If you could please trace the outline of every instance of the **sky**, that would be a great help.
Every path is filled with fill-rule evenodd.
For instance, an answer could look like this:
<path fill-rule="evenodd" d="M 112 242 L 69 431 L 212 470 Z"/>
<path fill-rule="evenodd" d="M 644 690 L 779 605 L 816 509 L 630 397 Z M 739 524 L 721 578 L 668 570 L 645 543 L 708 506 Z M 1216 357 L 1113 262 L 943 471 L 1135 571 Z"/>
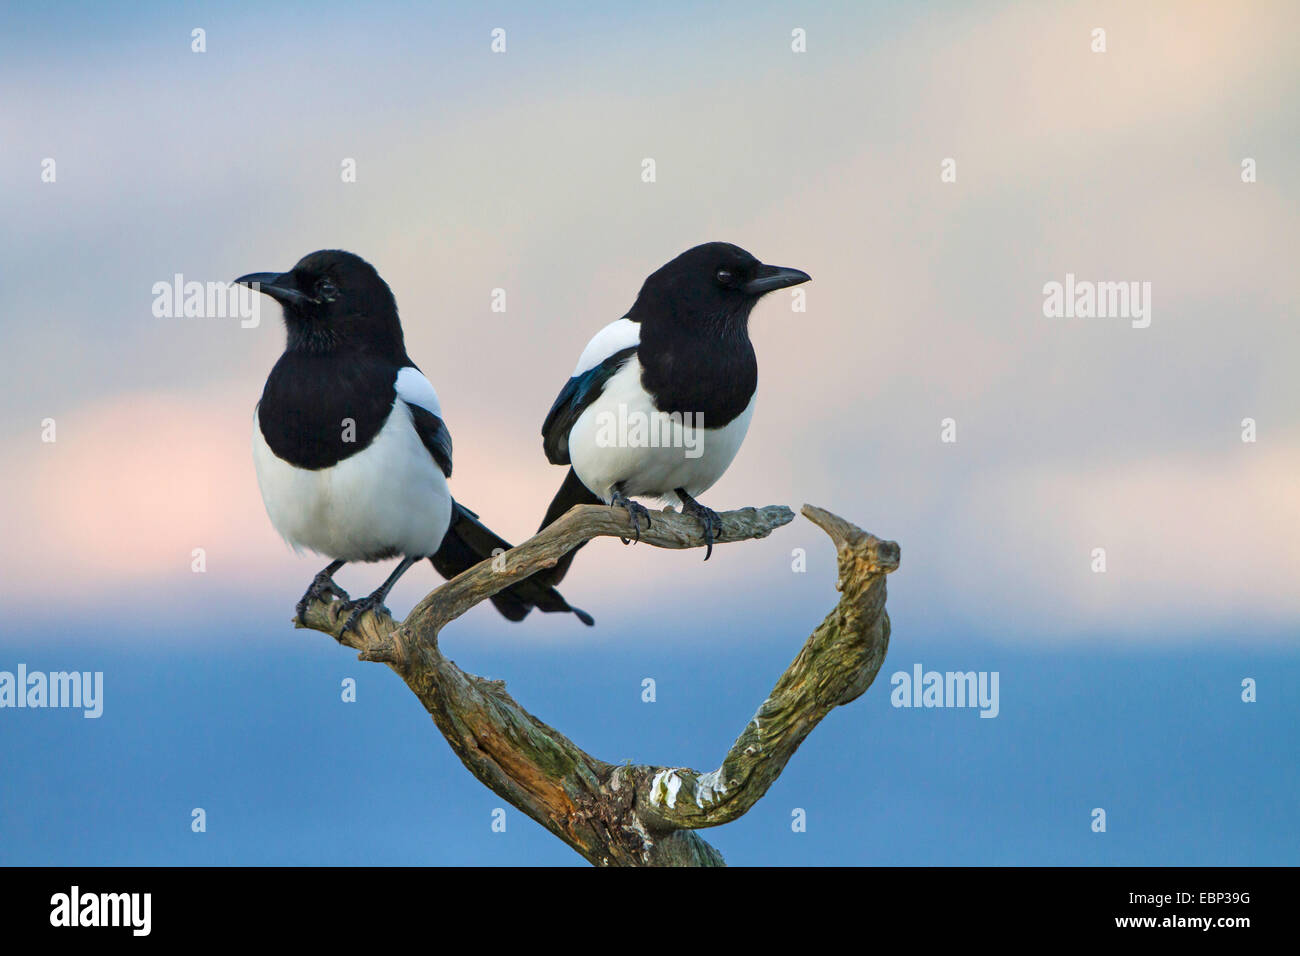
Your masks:
<path fill-rule="evenodd" d="M 513 810 L 504 834 L 489 826 L 500 801 L 464 771 L 395 675 L 289 623 L 294 602 L 325 560 L 293 554 L 265 519 L 249 454 L 253 407 L 284 338 L 269 301 L 258 318 L 156 316 L 154 285 L 283 270 L 316 248 L 347 248 L 372 262 L 395 291 L 411 356 L 436 385 L 457 452 L 452 492 L 512 541 L 530 535 L 564 474 L 542 455 L 539 425 L 589 337 L 628 309 L 644 276 L 689 246 L 721 239 L 812 275 L 801 312 L 787 291 L 767 297 L 750 320 L 761 376 L 754 421 L 737 461 L 703 501 L 714 508 L 813 502 L 901 545 L 902 565 L 889 581 L 893 643 L 876 685 L 813 732 L 771 793 L 743 819 L 707 835 L 733 864 L 1296 863 L 1300 630 L 1300 337 L 1294 259 L 1300 238 L 1300 36 L 1294 4 L 1260 3 L 765 3 L 602 8 L 589 5 L 136 5 L 118 10 L 73 2 L 0 12 L 0 253 L 0 435 L 8 452 L 0 476 L 0 574 L 12 596 L 0 633 L 0 669 L 103 671 L 103 714 L 0 708 L 0 863 L 230 863 L 575 864 L 575 854 Z M 559 615 L 509 625 L 481 606 L 446 631 L 442 646 L 468 670 L 506 680 L 518 702 L 599 757 L 712 769 L 835 598 L 833 549 L 802 517 L 763 541 L 720 547 L 712 557 L 595 541 L 576 562 L 563 591 L 598 620 L 590 631 Z M 891 706 L 891 676 L 914 667 L 1000 674 L 1000 712 Z M 1077 281 L 1138 283 L 1147 317 L 1045 315 L 1047 285 Z M 420 564 L 387 602 L 402 615 L 439 580 Z M 341 586 L 366 594 L 391 568 L 346 567 Z M 208 810 L 207 832 L 191 831 L 192 809 Z M 357 701 L 341 701 L 343 679 L 358 681 Z"/>

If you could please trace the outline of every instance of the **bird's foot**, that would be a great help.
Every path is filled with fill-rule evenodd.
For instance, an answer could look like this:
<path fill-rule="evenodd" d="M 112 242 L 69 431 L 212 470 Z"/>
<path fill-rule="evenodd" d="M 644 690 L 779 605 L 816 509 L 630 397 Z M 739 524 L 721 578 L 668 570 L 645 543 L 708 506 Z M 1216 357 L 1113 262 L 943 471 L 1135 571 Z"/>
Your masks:
<path fill-rule="evenodd" d="M 703 525 L 706 544 L 705 562 L 711 555 L 716 532 L 721 530 L 721 519 L 717 512 L 701 504 L 679 489 L 677 493 L 683 502 L 683 514 L 695 517 Z"/>
<path fill-rule="evenodd" d="M 383 602 L 384 594 L 377 592 L 366 597 L 346 604 L 343 609 L 351 612 L 340 633 L 345 634 L 350 631 L 356 633 L 360 620 L 365 613 L 369 612 L 391 614 Z"/>
<path fill-rule="evenodd" d="M 615 491 L 611 499 L 611 505 L 624 508 L 628 513 L 630 522 L 635 534 L 635 540 L 639 543 L 643 519 L 645 528 L 649 529 L 652 525 L 648 509 L 643 505 L 624 496 L 621 492 Z M 624 544 L 628 543 L 628 538 L 622 538 Z"/>
<path fill-rule="evenodd" d="M 329 571 L 325 570 L 317 574 L 312 583 L 296 605 L 296 619 L 299 625 L 305 626 L 307 609 L 311 603 L 318 600 L 328 603 L 329 597 L 336 597 L 342 600 L 347 600 L 347 595 L 334 582 Z"/>

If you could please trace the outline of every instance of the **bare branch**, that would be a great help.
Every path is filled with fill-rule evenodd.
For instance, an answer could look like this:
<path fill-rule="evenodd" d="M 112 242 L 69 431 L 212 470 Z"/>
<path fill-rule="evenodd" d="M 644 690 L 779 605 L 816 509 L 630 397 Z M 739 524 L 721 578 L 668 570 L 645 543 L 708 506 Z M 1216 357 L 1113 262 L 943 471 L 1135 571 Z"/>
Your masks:
<path fill-rule="evenodd" d="M 590 756 L 561 733 L 529 714 L 506 692 L 504 684 L 466 674 L 439 652 L 437 634 L 446 624 L 515 581 L 550 565 L 572 548 L 596 536 L 623 536 L 628 528 L 622 509 L 580 505 L 537 535 L 495 560 L 483 562 L 427 595 L 399 627 L 387 615 L 365 615 L 358 633 L 343 634 L 342 601 L 310 605 L 305 626 L 328 633 L 360 652 L 360 659 L 387 662 L 416 694 L 462 762 L 483 783 L 597 865 L 723 865 L 721 856 L 691 830 L 732 821 L 748 810 L 775 781 L 800 743 L 833 707 L 855 700 L 871 683 L 883 662 L 889 634 L 884 577 L 899 566 L 899 548 L 824 510 L 805 505 L 802 513 L 829 534 L 838 551 L 840 601 L 809 639 L 715 771 L 705 775 L 683 768 L 612 765 Z M 783 505 L 723 513 L 718 544 L 763 537 L 794 517 Z M 657 547 L 690 548 L 705 545 L 697 520 L 667 511 L 656 513 L 641 542 Z"/>
<path fill-rule="evenodd" d="M 885 608 L 885 576 L 899 566 L 900 553 L 897 543 L 880 540 L 832 513 L 807 505 L 801 512 L 829 534 L 837 548 L 841 600 L 812 635 L 739 736 L 718 769 L 706 774 L 672 768 L 636 768 L 637 786 L 647 794 L 646 805 L 639 807 L 648 826 L 654 829 L 703 828 L 730 822 L 747 812 L 774 783 L 799 745 L 830 710 L 858 698 L 872 682 L 884 662 L 891 627 Z"/>
<path fill-rule="evenodd" d="M 600 536 L 624 537 L 629 533 L 627 514 L 623 509 L 594 505 L 579 505 L 527 541 L 505 553 L 497 563 L 483 562 L 437 589 L 417 605 L 406 622 L 410 629 L 440 631 L 446 624 L 516 581 L 555 564 L 567 552 L 593 538 Z M 786 506 L 769 506 L 762 509 L 747 508 L 722 514 L 722 526 L 714 542 L 719 544 L 765 537 L 775 529 L 793 520 L 793 513 Z M 662 548 L 679 549 L 701 547 L 705 544 L 701 525 L 696 519 L 667 510 L 653 513 L 651 526 L 641 532 L 640 543 Z"/>

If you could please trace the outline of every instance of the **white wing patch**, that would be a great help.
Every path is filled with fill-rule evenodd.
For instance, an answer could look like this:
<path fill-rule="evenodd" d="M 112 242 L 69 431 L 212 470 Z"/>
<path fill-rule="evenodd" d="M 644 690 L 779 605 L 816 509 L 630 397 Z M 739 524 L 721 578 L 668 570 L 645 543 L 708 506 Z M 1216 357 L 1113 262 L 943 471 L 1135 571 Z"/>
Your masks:
<path fill-rule="evenodd" d="M 395 384 L 397 395 L 408 404 L 421 407 L 441 419 L 443 417 L 438 397 L 434 388 L 425 376 L 416 368 L 409 366 L 401 369 L 398 373 Z"/>
<path fill-rule="evenodd" d="M 607 325 L 593 337 L 584 350 L 572 375 L 576 377 L 594 368 L 619 351 L 639 344 L 640 323 L 624 318 Z"/>

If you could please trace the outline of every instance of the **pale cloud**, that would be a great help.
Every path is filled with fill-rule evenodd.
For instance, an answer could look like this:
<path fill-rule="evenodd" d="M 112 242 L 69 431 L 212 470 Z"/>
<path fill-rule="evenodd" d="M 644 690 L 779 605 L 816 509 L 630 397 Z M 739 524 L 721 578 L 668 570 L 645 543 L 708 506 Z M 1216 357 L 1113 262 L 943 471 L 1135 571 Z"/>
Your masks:
<path fill-rule="evenodd" d="M 627 308 L 646 273 L 692 243 L 720 237 L 812 274 L 806 314 L 774 295 L 753 316 L 762 384 L 751 434 L 733 469 L 711 494 L 713 507 L 813 500 L 904 544 L 897 595 L 971 617 L 990 599 L 1019 608 L 1025 640 L 1138 622 L 1153 633 L 1229 612 L 1254 627 L 1296 617 L 1287 574 L 1299 557 L 1278 525 L 1297 526 L 1292 482 L 1300 446 L 1297 298 L 1291 261 L 1299 239 L 1295 177 L 1296 12 L 1292 4 L 1113 4 L 1022 4 L 882 22 L 854 9 L 809 16 L 810 53 L 752 52 L 781 16 L 747 19 L 733 44 L 690 32 L 658 72 L 632 31 L 584 48 L 583 69 L 560 68 L 567 46 L 520 43 L 506 65 L 465 54 L 430 72 L 419 44 L 393 46 L 389 66 L 403 86 L 351 63 L 322 104 L 320 65 L 247 40 L 232 71 L 219 47 L 160 85 L 143 58 L 121 58 L 83 83 L 72 65 L 32 97 L 0 103 L 0 116 L 23 146 L 0 158 L 14 182 L 51 140 L 61 159 L 60 191 L 14 190 L 22 230 L 0 244 L 22 281 L 0 285 L 4 373 L 11 392 L 0 431 L 20 448 L 1 480 L 24 551 L 0 556 L 7 578 L 65 603 L 169 588 L 200 546 L 222 586 L 291 602 L 317 564 L 287 550 L 265 521 L 248 455 L 251 409 L 284 335 L 273 305 L 256 331 L 212 320 L 160 321 L 149 314 L 150 284 L 178 272 L 203 280 L 284 267 L 315 247 L 344 246 L 371 259 L 395 288 L 412 355 L 438 387 L 457 446 L 453 492 L 512 540 L 531 533 L 562 473 L 541 457 L 539 424 L 588 336 Z M 801 602 L 821 592 L 789 577 L 789 548 L 818 540 L 793 528 L 762 544 L 721 552 L 707 566 L 602 541 L 574 569 L 571 600 L 637 612 L 667 587 L 695 602 L 748 581 Z M 1043 318 L 1041 285 L 1064 275 L 1153 282 L 1156 311 L 1151 328 Z M 1240 541 L 1233 562 L 1219 568 L 1191 559 L 1204 534 Z M 245 119 L 268 87 L 279 90 L 276 123 Z M 1105 545 L 1112 570 L 1093 577 L 1079 553 Z M 1260 443 L 1242 447 L 1234 432 L 1243 415 L 1261 421 Z M 41 447 L 35 422 L 56 415 L 59 443 Z M 1257 155 L 1261 181 L 1241 184 L 1239 161 Z M 938 442 L 939 419 L 958 419 L 958 445 Z M 340 184 L 338 162 L 356 156 L 359 182 Z M 657 158 L 659 182 L 639 183 L 641 157 Z M 939 162 L 957 158 L 958 183 L 939 182 Z M 970 559 L 993 532 L 1001 544 L 986 562 Z M 1094 26 L 1107 29 L 1108 53 L 1089 52 Z M 507 289 L 508 312 L 490 312 L 490 292 Z M 400 593 L 411 600 L 431 581 L 426 575 Z M 615 599 L 630 574 L 645 587 Z"/>
<path fill-rule="evenodd" d="M 1094 637 L 1163 630 L 1166 641 L 1215 633 L 1223 644 L 1239 642 L 1244 621 L 1277 627 L 1300 618 L 1300 591 L 1294 584 L 1300 559 L 1300 453 L 1293 447 L 1261 447 L 1229 437 L 1216 453 L 1149 458 L 1103 467 L 1088 464 L 1071 468 L 1012 468 L 976 483 L 970 498 L 982 502 L 981 514 L 964 516 L 954 534 L 958 540 L 986 542 L 983 546 L 956 549 L 964 560 L 977 562 L 994 603 L 1041 620 L 1044 634 Z M 1093 571 L 1093 551 L 1104 548 L 1106 572 Z"/>

